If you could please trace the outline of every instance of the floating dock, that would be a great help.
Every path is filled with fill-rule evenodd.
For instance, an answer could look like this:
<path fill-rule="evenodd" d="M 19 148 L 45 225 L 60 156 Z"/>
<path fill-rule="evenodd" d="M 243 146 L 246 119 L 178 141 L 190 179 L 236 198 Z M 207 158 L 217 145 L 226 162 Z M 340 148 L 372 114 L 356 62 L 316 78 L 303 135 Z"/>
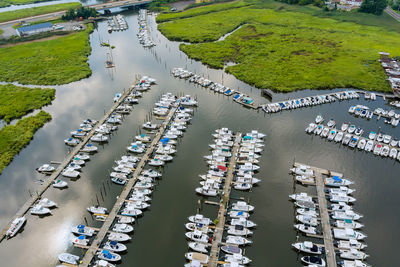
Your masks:
<path fill-rule="evenodd" d="M 212 245 L 210 259 L 207 267 L 216 267 L 218 263 L 218 259 L 219 253 L 220 248 L 219 247 L 221 243 L 225 225 L 227 209 L 231 190 L 231 186 L 233 178 L 233 173 L 235 169 L 236 163 L 236 155 L 238 151 L 241 139 L 241 134 L 242 133 L 238 132 L 235 137 L 234 145 L 232 151 L 232 156 L 230 161 L 226 178 L 221 202 L 219 205 L 218 218 L 217 216 L 218 222 L 215 227 L 215 234 L 214 239 Z"/>
<path fill-rule="evenodd" d="M 123 204 L 128 197 L 138 178 L 158 143 L 166 128 L 171 119 L 175 113 L 177 109 L 178 104 L 176 104 L 170 111 L 165 120 L 161 125 L 158 131 L 150 145 L 141 159 L 134 172 L 132 177 L 125 186 L 122 191 L 117 200 L 103 224 L 91 245 L 88 249 L 79 266 L 83 266 L 84 267 L 89 266 L 92 260 L 99 248 L 102 242 L 112 225 L 116 217 L 119 217 L 118 213 Z"/>
<path fill-rule="evenodd" d="M 95 134 L 95 130 L 98 126 L 103 124 L 107 119 L 125 99 L 131 92 L 135 87 L 134 85 L 139 81 L 139 77 L 137 75 L 135 82 L 132 87 L 125 91 L 119 99 L 111 108 L 98 122 L 93 128 L 82 140 L 68 155 L 61 163 L 60 161 L 58 167 L 44 183 L 42 187 L 31 196 L 23 205 L 12 218 L 10 221 L 0 233 L 0 242 L 5 238 L 7 231 L 11 227 L 12 222 L 15 218 L 24 216 L 29 210 L 41 197 L 51 185 L 59 176 L 64 169 L 90 140 L 91 137 Z"/>

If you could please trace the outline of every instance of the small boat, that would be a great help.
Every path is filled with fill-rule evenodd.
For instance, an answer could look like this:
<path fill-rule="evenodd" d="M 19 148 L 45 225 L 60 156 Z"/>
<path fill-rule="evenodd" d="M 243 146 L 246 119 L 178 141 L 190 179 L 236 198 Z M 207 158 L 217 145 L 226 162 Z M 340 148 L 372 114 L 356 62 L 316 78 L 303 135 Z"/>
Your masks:
<path fill-rule="evenodd" d="M 315 120 L 316 123 L 319 124 L 323 122 L 324 120 L 324 118 L 320 115 L 318 115 Z"/>
<path fill-rule="evenodd" d="M 382 151 L 383 147 L 380 143 L 377 143 L 374 148 L 373 153 L 376 155 L 380 155 Z"/>
<path fill-rule="evenodd" d="M 366 139 L 361 137 L 359 140 L 358 145 L 357 143 L 357 148 L 361 150 L 364 150 L 367 142 Z"/>
<path fill-rule="evenodd" d="M 388 145 L 384 145 L 382 148 L 382 151 L 380 153 L 381 156 L 386 157 L 389 155 L 390 149 Z"/>
<path fill-rule="evenodd" d="M 98 260 L 97 262 L 96 260 L 94 267 L 116 267 L 116 266 L 104 260 Z M 110 29 L 109 32 L 111 32 Z"/>
<path fill-rule="evenodd" d="M 19 217 L 15 218 L 11 224 L 10 228 L 7 230 L 6 235 L 7 239 L 14 237 L 19 231 L 25 223 L 26 222 L 26 218 L 23 216 L 24 217 Z"/>
<path fill-rule="evenodd" d="M 244 245 L 251 244 L 252 242 L 252 241 L 240 236 L 236 236 L 228 235 L 226 238 L 226 244 L 240 245 Z"/>
<path fill-rule="evenodd" d="M 67 253 L 63 253 L 58 255 L 58 258 L 60 262 L 63 262 L 74 265 L 78 265 L 79 258 L 80 257 L 75 255 Z"/>
<path fill-rule="evenodd" d="M 81 166 L 76 164 L 73 162 L 72 162 L 66 166 L 68 167 L 66 168 L 72 169 L 78 171 L 82 168 Z"/>
<path fill-rule="evenodd" d="M 122 210 L 121 213 L 122 216 L 127 216 L 136 217 L 141 215 L 144 213 L 141 210 L 137 209 L 130 208 L 126 208 Z"/>
<path fill-rule="evenodd" d="M 336 241 L 335 240 L 334 245 L 340 249 L 350 250 L 351 249 L 356 249 L 361 250 L 366 248 L 367 246 L 366 244 L 362 243 L 359 241 L 355 239 L 351 239 L 347 240 L 342 240 Z"/>
<path fill-rule="evenodd" d="M 300 200 L 303 201 L 307 201 L 312 202 L 312 197 L 307 194 L 307 193 L 302 192 L 298 194 L 293 194 L 289 195 L 289 198 L 292 200 L 296 201 Z"/>
<path fill-rule="evenodd" d="M 222 246 L 221 249 L 224 252 L 228 254 L 242 254 L 242 249 L 237 246 L 231 245 L 224 245 L 226 246 Z"/>
<path fill-rule="evenodd" d="M 299 200 L 300 201 L 296 201 L 295 204 L 297 207 L 307 209 L 315 209 L 316 207 L 315 203 L 311 201 L 307 201 Z"/>
<path fill-rule="evenodd" d="M 325 178 L 324 182 L 326 186 L 336 187 L 352 185 L 353 183 L 353 182 L 346 179 L 343 179 L 337 176 L 335 176 L 331 177 Z"/>
<path fill-rule="evenodd" d="M 372 140 L 368 140 L 365 146 L 364 150 L 368 152 L 372 151 L 374 146 L 374 141 Z"/>
<path fill-rule="evenodd" d="M 79 140 L 71 137 L 72 138 L 65 139 L 64 142 L 66 145 L 71 146 L 75 146 L 79 144 L 80 142 Z"/>
<path fill-rule="evenodd" d="M 313 133 L 315 130 L 317 126 L 315 123 L 310 123 L 309 126 L 304 130 L 308 133 Z"/>
<path fill-rule="evenodd" d="M 80 172 L 75 170 L 75 169 L 70 168 L 66 168 L 61 174 L 65 177 L 73 178 L 77 178 L 79 176 Z"/>
<path fill-rule="evenodd" d="M 365 260 L 369 255 L 361 251 L 355 249 L 352 249 L 348 250 L 340 250 L 339 253 L 340 257 L 344 259 L 357 260 Z"/>
<path fill-rule="evenodd" d="M 341 131 L 346 132 L 349 126 L 349 124 L 347 123 L 343 123 L 341 126 Z"/>
<path fill-rule="evenodd" d="M 355 132 L 356 128 L 356 126 L 354 125 L 350 125 L 348 129 L 348 133 L 352 134 L 353 133 Z"/>
<path fill-rule="evenodd" d="M 330 131 L 327 139 L 330 141 L 334 140 L 335 137 L 337 132 L 336 129 L 334 129 Z"/>
<path fill-rule="evenodd" d="M 355 135 L 359 136 L 363 133 L 363 129 L 359 127 L 357 127 L 357 129 L 355 131 Z"/>
<path fill-rule="evenodd" d="M 362 240 L 366 238 L 367 237 L 366 235 L 362 233 L 349 228 L 343 229 L 337 228 L 333 228 L 333 230 L 334 238 L 339 239 L 349 240 L 351 239 Z"/>
<path fill-rule="evenodd" d="M 185 228 L 190 231 L 195 231 L 197 230 L 202 232 L 206 234 L 208 233 L 212 233 L 213 231 L 212 229 L 208 227 L 209 226 L 204 224 L 198 223 L 189 222 L 185 224 Z"/>
<path fill-rule="evenodd" d="M 251 215 L 247 212 L 243 211 L 229 211 L 228 214 L 231 218 L 247 218 Z"/>
<path fill-rule="evenodd" d="M 151 169 L 149 169 L 142 171 L 141 175 L 142 174 L 144 176 L 148 176 L 154 178 L 161 177 L 162 175 L 162 174 L 158 172 Z"/>
<path fill-rule="evenodd" d="M 231 235 L 242 236 L 252 235 L 253 233 L 253 232 L 246 228 L 240 225 L 236 225 L 234 226 L 228 226 L 228 230 L 227 233 Z"/>
<path fill-rule="evenodd" d="M 165 164 L 165 162 L 156 158 L 152 159 L 147 163 L 151 166 L 164 166 Z"/>
<path fill-rule="evenodd" d="M 127 224 L 121 223 L 123 224 L 118 223 L 113 226 L 112 231 L 120 233 L 130 233 L 134 230 L 133 227 L 133 226 Z"/>
<path fill-rule="evenodd" d="M 53 181 L 52 186 L 55 188 L 66 188 L 68 185 L 68 183 L 64 181 L 58 179 L 58 180 Z"/>
<path fill-rule="evenodd" d="M 331 128 L 325 127 L 324 127 L 321 133 L 321 137 L 327 137 L 329 133 L 330 129 Z"/>
<path fill-rule="evenodd" d="M 226 262 L 232 263 L 236 263 L 246 265 L 250 263 L 252 261 L 249 258 L 244 256 L 240 254 L 227 254 L 229 255 L 225 255 L 224 260 Z"/>
<path fill-rule="evenodd" d="M 208 243 L 209 241 L 209 236 L 200 231 L 196 230 L 192 232 L 189 232 L 185 233 L 185 235 L 187 238 L 196 242 L 204 243 Z"/>
<path fill-rule="evenodd" d="M 188 218 L 190 222 L 204 224 L 204 225 L 208 225 L 213 224 L 213 223 L 210 218 L 207 218 L 205 217 L 201 214 L 195 214 L 197 215 L 193 215 L 189 217 Z"/>
<path fill-rule="evenodd" d="M 189 248 L 197 252 L 204 253 L 208 253 L 207 247 L 208 248 L 209 246 L 207 244 L 198 242 L 188 242 L 188 244 Z"/>
<path fill-rule="evenodd" d="M 299 183 L 311 184 L 315 183 L 315 181 L 313 177 L 309 177 L 302 175 L 296 175 L 296 178 L 295 176 L 296 181 L 301 182 Z"/>
<path fill-rule="evenodd" d="M 351 134 L 345 134 L 345 135 L 342 141 L 342 144 L 347 145 L 348 145 L 351 140 L 352 136 Z"/>
<path fill-rule="evenodd" d="M 110 234 L 109 232 L 108 238 L 110 241 L 114 241 L 125 242 L 131 239 L 131 237 L 126 234 L 122 233 L 118 233 L 112 232 Z"/>
<path fill-rule="evenodd" d="M 353 136 L 350 141 L 348 145 L 349 145 L 350 148 L 355 148 L 358 142 L 359 138 L 358 136 Z"/>
<path fill-rule="evenodd" d="M 86 225 L 79 224 L 71 229 L 71 232 L 78 235 L 82 235 L 92 237 L 95 232 L 96 231 L 92 228 L 84 226 Z"/>
<path fill-rule="evenodd" d="M 311 217 L 318 218 L 319 216 L 318 212 L 314 210 L 312 210 L 301 208 L 297 208 L 296 211 L 297 214 L 303 215 Z"/>
<path fill-rule="evenodd" d="M 338 264 L 339 265 L 343 267 L 371 267 L 371 265 L 369 265 L 359 260 L 352 261 L 346 260 L 342 261 L 339 261 Z"/>
<path fill-rule="evenodd" d="M 398 150 L 394 148 L 391 148 L 389 156 L 390 157 L 394 159 L 396 159 L 398 152 Z"/>
<path fill-rule="evenodd" d="M 250 212 L 254 210 L 254 206 L 250 205 L 243 201 L 238 201 L 235 203 L 233 203 L 231 208 L 232 210 L 243 211 Z"/>
<path fill-rule="evenodd" d="M 336 124 L 336 122 L 332 119 L 330 119 L 327 124 L 327 126 L 331 128 L 335 126 Z"/>
<path fill-rule="evenodd" d="M 196 193 L 207 196 L 217 196 L 218 194 L 217 190 L 209 187 L 210 186 L 202 186 L 204 187 L 199 187 L 195 189 Z"/>
<path fill-rule="evenodd" d="M 115 241 L 108 241 L 104 244 L 103 249 L 105 249 L 114 252 L 122 252 L 127 250 L 127 248 L 124 244 L 118 243 Z"/>
<path fill-rule="evenodd" d="M 92 141 L 95 142 L 104 142 L 108 141 L 108 137 L 102 134 L 97 134 L 93 136 L 89 139 Z"/>
<path fill-rule="evenodd" d="M 346 210 L 344 211 L 334 211 L 332 214 L 332 218 L 336 220 L 358 220 L 362 218 L 364 216 L 362 215 L 357 213 L 352 210 Z"/>
<path fill-rule="evenodd" d="M 234 218 L 230 221 L 230 225 L 234 226 L 239 225 L 248 228 L 252 228 L 258 226 L 252 221 L 248 220 L 245 218 Z"/>
<path fill-rule="evenodd" d="M 296 218 L 296 220 L 304 224 L 310 225 L 313 226 L 318 226 L 319 224 L 319 223 L 316 217 L 305 215 L 297 215 Z"/>
<path fill-rule="evenodd" d="M 199 264 L 207 264 L 209 260 L 209 256 L 208 255 L 196 252 L 188 252 L 190 253 L 185 253 L 186 260 L 187 259 L 191 261 L 197 261 L 201 263 Z"/>
<path fill-rule="evenodd" d="M 339 203 L 337 202 L 352 203 L 356 201 L 357 200 L 353 197 L 349 196 L 348 195 L 344 193 L 340 193 L 334 194 L 330 193 L 332 194 L 329 194 L 328 198 L 330 202 L 334 202 Z"/>
<path fill-rule="evenodd" d="M 31 208 L 30 213 L 33 215 L 37 215 L 41 216 L 42 215 L 46 215 L 51 214 L 51 213 L 50 209 L 44 207 L 38 204 L 35 205 Z"/>
<path fill-rule="evenodd" d="M 335 137 L 334 136 L 334 141 L 337 142 L 341 142 L 343 138 L 344 134 L 344 132 L 340 131 L 338 132 L 337 133 Z"/>
<path fill-rule="evenodd" d="M 305 256 L 301 258 L 301 261 L 312 266 L 318 266 L 322 267 L 326 266 L 326 264 L 324 260 L 322 258 L 314 256 Z"/>
<path fill-rule="evenodd" d="M 246 190 L 250 190 L 252 188 L 252 184 L 250 183 L 235 183 L 234 188 L 234 189 L 239 190 L 245 191 Z"/>
<path fill-rule="evenodd" d="M 136 140 L 143 142 L 151 142 L 151 140 L 152 140 L 150 136 L 147 136 L 146 134 L 142 134 L 140 135 L 135 137 Z"/>
<path fill-rule="evenodd" d="M 56 168 L 48 164 L 45 164 L 41 165 L 39 168 L 35 169 L 39 172 L 46 173 L 50 173 L 54 171 L 55 171 Z"/>
<path fill-rule="evenodd" d="M 325 251 L 323 247 L 315 244 L 309 241 L 305 241 L 303 242 L 299 242 L 292 244 L 292 247 L 299 251 L 311 254 L 319 254 L 317 255 L 324 253 L 324 251 Z"/>
<path fill-rule="evenodd" d="M 313 176 L 314 174 L 313 170 L 308 166 L 302 165 L 299 166 L 295 168 L 290 169 L 291 171 L 292 172 L 298 175 Z"/>
<path fill-rule="evenodd" d="M 147 122 L 142 125 L 142 126 L 144 129 L 153 130 L 158 129 L 159 125 L 155 124 L 152 124 L 151 122 Z"/>
<path fill-rule="evenodd" d="M 314 132 L 314 134 L 319 135 L 321 134 L 324 128 L 322 125 L 318 125 Z"/>
<path fill-rule="evenodd" d="M 127 223 L 125 224 L 131 223 L 131 224 L 135 222 L 135 219 L 132 217 L 123 216 L 119 216 L 117 222 L 120 223 Z"/>
<path fill-rule="evenodd" d="M 91 144 L 86 144 L 81 150 L 81 152 L 85 152 L 92 153 L 97 151 L 98 149 L 97 147 Z"/>
<path fill-rule="evenodd" d="M 110 251 L 106 250 L 103 250 L 97 254 L 98 258 L 104 260 L 114 262 L 120 261 L 121 260 L 121 256 L 120 255 Z"/>
<path fill-rule="evenodd" d="M 91 206 L 86 209 L 91 213 L 96 214 L 107 214 L 108 212 L 107 208 L 96 205 L 95 206 Z"/>
<path fill-rule="evenodd" d="M 72 243 L 78 245 L 83 246 L 87 246 L 89 241 L 89 239 L 86 239 L 84 235 L 80 235 L 79 237 L 75 237 L 72 239 Z"/>
<path fill-rule="evenodd" d="M 309 226 L 302 224 L 295 224 L 294 227 L 298 230 L 304 233 L 308 234 L 312 234 L 316 235 L 317 233 L 317 231 L 315 227 Z"/>
<path fill-rule="evenodd" d="M 57 204 L 53 201 L 52 201 L 47 198 L 45 198 L 41 199 L 40 202 L 39 200 L 37 204 L 38 204 L 46 208 L 52 208 L 57 206 Z"/>
<path fill-rule="evenodd" d="M 356 191 L 355 189 L 351 189 L 345 186 L 342 186 L 338 188 L 330 188 L 326 189 L 327 194 L 328 193 L 337 194 L 343 193 L 347 194 L 351 194 Z"/>
<path fill-rule="evenodd" d="M 364 225 L 360 223 L 353 221 L 355 220 L 348 219 L 344 219 L 346 220 L 337 220 L 334 224 L 337 228 L 341 228 L 343 229 L 347 228 L 354 229 L 359 229 L 363 227 Z"/>
<path fill-rule="evenodd" d="M 111 172 L 110 175 L 110 177 L 120 178 L 122 179 L 126 179 L 127 177 L 128 176 L 124 173 L 116 172 Z"/>

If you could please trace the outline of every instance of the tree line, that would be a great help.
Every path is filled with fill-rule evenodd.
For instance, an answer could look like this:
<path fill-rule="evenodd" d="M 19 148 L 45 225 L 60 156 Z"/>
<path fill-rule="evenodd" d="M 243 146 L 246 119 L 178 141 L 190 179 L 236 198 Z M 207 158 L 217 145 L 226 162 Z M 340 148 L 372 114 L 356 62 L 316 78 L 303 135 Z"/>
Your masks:
<path fill-rule="evenodd" d="M 92 8 L 89 8 L 81 6 L 81 7 L 75 9 L 71 8 L 72 9 L 67 10 L 66 14 L 61 17 L 64 20 L 71 20 L 82 17 L 84 19 L 86 19 L 90 17 L 95 17 L 97 16 L 97 12 L 96 9 Z"/>

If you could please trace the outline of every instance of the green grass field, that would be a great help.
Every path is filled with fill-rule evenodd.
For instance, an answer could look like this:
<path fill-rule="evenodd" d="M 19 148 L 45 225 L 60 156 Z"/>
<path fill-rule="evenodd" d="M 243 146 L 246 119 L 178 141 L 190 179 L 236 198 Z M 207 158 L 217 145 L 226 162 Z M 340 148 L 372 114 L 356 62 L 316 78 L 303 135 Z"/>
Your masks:
<path fill-rule="evenodd" d="M 20 5 L 34 3 L 44 2 L 49 1 L 53 1 L 51 0 L 0 0 L 0 8 L 2 7 L 6 7 L 12 5 Z"/>
<path fill-rule="evenodd" d="M 250 84 L 260 88 L 269 88 L 281 91 L 291 91 L 301 89 L 321 89 L 343 87 L 352 87 L 369 90 L 389 91 L 390 87 L 385 80 L 385 74 L 378 61 L 378 51 L 385 51 L 394 56 L 400 55 L 400 24 L 390 18 L 391 26 L 387 26 L 389 22 L 388 17 L 356 13 L 332 12 L 331 14 L 315 7 L 292 6 L 274 2 L 243 1 L 253 5 L 225 9 L 226 5 L 239 5 L 241 1 L 233 3 L 202 7 L 183 12 L 160 15 L 159 21 L 167 21 L 158 25 L 160 31 L 172 40 L 189 42 L 198 44 L 181 44 L 180 48 L 191 58 L 199 60 L 215 68 L 223 68 L 225 63 L 232 62 L 237 64 L 225 68 L 225 71 Z M 222 41 L 212 42 L 241 25 L 243 26 Z M 190 11 L 193 15 L 189 16 L 185 13 Z M 209 9 L 217 10 L 208 13 Z"/>
<path fill-rule="evenodd" d="M 54 98 L 55 90 L 53 89 L 30 88 L 17 86 L 10 84 L 5 85 L 0 85 L 0 118 L 8 123 L 9 122 L 14 119 L 17 119 L 27 114 L 36 109 L 38 109 L 45 105 L 49 105 Z"/>
<path fill-rule="evenodd" d="M 49 13 L 65 10 L 66 10 L 70 8 L 75 8 L 81 6 L 81 4 L 79 3 L 63 3 L 65 4 L 60 4 L 45 6 L 29 8 L 12 11 L 2 12 L 0 16 L 0 22 L 11 21 L 11 20 L 22 19 L 28 17 L 44 14 Z"/>
<path fill-rule="evenodd" d="M 56 39 L 39 42 L 22 44 L 10 47 L 0 48 L 0 76 L 2 81 L 11 82 L 16 81 L 23 84 L 31 84 L 48 85 L 63 84 L 73 82 L 89 76 L 91 72 L 90 68 L 87 62 L 87 58 L 91 51 L 89 40 L 89 33 L 93 30 L 93 26 L 89 24 L 86 30 L 68 36 L 60 37 Z"/>
<path fill-rule="evenodd" d="M 37 115 L 24 118 L 20 120 L 14 125 L 10 125 L 3 127 L 0 131 L 0 174 L 5 167 L 10 163 L 15 155 L 19 153 L 22 148 L 29 144 L 30 140 L 32 139 L 35 132 L 40 128 L 47 122 L 51 120 L 51 115 L 41 110 Z"/>

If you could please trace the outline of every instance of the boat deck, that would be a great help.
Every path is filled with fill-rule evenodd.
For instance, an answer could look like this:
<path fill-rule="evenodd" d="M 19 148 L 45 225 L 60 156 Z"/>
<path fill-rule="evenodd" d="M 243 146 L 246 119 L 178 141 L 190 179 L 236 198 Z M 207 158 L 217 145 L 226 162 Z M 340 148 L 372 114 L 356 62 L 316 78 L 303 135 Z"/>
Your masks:
<path fill-rule="evenodd" d="M 104 114 L 104 115 L 93 128 L 71 152 L 67 156 L 61 163 L 60 161 L 58 167 L 44 183 L 41 188 L 34 193 L 23 205 L 16 213 L 5 227 L 0 234 L 0 243 L 5 237 L 7 231 L 11 225 L 12 222 L 15 218 L 24 216 L 28 211 L 41 197 L 51 185 L 53 181 L 57 179 L 63 170 L 80 151 L 90 140 L 91 137 L 95 134 L 95 130 L 97 126 L 102 125 L 131 92 L 135 88 L 134 86 L 124 91 L 124 92 L 118 101 L 114 103 L 110 110 Z M 138 82 L 141 76 L 136 74 L 134 85 Z"/>
<path fill-rule="evenodd" d="M 169 122 L 175 113 L 177 109 L 177 105 L 175 105 L 170 111 L 164 122 L 162 124 L 150 145 L 141 159 L 141 160 L 133 173 L 132 177 L 125 186 L 122 191 L 117 200 L 103 224 L 94 240 L 91 245 L 88 249 L 86 253 L 79 266 L 83 266 L 84 267 L 89 266 L 92 260 L 100 246 L 102 242 L 112 225 L 116 217 L 120 216 L 117 215 L 124 202 L 129 196 L 129 194 L 137 181 L 139 176 L 146 164 L 158 143 L 166 128 Z"/>
<path fill-rule="evenodd" d="M 235 169 L 236 163 L 236 154 L 239 148 L 241 138 L 241 134 L 239 131 L 236 135 L 232 152 L 232 156 L 229 164 L 228 171 L 225 182 L 224 189 L 222 197 L 222 201 L 219 205 L 218 218 L 217 216 L 218 222 L 215 228 L 215 234 L 214 239 L 212 245 L 210 258 L 209 262 L 208 267 L 216 267 L 218 263 L 218 259 L 220 247 L 225 226 L 226 216 L 227 209 L 231 190 L 231 186 L 233 178 L 233 173 Z"/>

